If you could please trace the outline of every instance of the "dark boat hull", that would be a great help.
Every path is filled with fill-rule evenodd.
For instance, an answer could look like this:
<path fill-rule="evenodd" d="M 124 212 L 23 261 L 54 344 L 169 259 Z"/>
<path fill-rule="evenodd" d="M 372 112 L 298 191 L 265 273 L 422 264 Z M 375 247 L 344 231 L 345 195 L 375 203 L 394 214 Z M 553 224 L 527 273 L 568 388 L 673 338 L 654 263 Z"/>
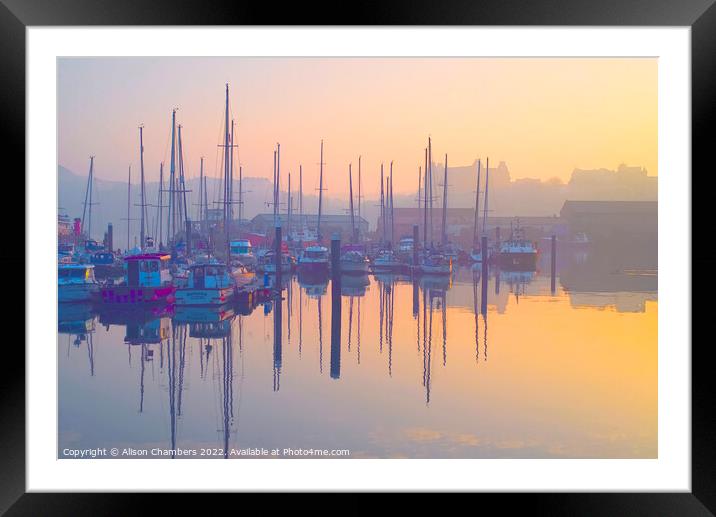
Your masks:
<path fill-rule="evenodd" d="M 537 253 L 500 253 L 498 260 L 498 263 L 501 268 L 508 270 L 524 270 L 531 271 L 536 270 L 537 262 Z"/>

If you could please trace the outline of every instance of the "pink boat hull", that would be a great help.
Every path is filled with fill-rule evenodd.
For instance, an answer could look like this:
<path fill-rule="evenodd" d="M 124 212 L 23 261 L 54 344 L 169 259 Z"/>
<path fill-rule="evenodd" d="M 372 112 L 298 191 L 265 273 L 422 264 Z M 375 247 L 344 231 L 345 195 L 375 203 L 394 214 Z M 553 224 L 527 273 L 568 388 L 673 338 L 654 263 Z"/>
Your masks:
<path fill-rule="evenodd" d="M 164 303 L 172 303 L 174 300 L 174 295 L 176 287 L 172 286 L 152 287 L 141 287 L 114 286 L 110 287 L 103 287 L 100 291 L 101 302 L 107 304 L 141 304 Z"/>

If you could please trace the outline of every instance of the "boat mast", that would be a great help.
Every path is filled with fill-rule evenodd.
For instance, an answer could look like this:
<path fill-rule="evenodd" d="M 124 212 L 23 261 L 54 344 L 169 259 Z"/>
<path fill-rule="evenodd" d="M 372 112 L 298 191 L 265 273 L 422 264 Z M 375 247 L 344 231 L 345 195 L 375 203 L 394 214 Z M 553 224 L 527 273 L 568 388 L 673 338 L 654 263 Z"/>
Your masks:
<path fill-rule="evenodd" d="M 175 158 L 176 152 L 175 148 L 176 134 L 176 122 L 175 118 L 176 108 L 172 112 L 171 150 L 170 166 L 169 189 L 168 224 L 167 225 L 167 245 L 173 245 L 173 240 L 175 233 L 175 202 L 174 198 L 175 182 Z"/>
<path fill-rule="evenodd" d="M 360 225 L 361 213 L 361 197 L 362 199 L 361 190 L 361 157 L 359 154 L 358 167 L 358 197 L 357 195 L 358 208 L 357 210 L 359 222 Z"/>
<path fill-rule="evenodd" d="M 140 141 L 140 177 L 141 189 L 140 193 L 141 199 L 140 201 L 141 205 L 141 214 L 140 221 L 141 219 L 140 236 L 140 249 L 144 251 L 145 235 L 145 212 L 146 208 L 145 191 L 144 171 L 143 160 L 143 126 L 139 125 Z"/>
<path fill-rule="evenodd" d="M 89 208 L 88 228 L 87 237 L 90 238 L 91 232 L 91 217 L 92 195 L 93 171 L 93 164 L 94 156 L 90 156 L 90 166 L 86 190 L 85 198 L 83 206 L 82 225 L 82 231 L 86 230 L 85 229 L 85 216 Z M 89 204 L 87 203 L 89 198 Z"/>
<path fill-rule="evenodd" d="M 275 201 L 276 205 L 277 223 L 280 226 L 280 171 L 280 143 L 277 143 L 276 160 L 276 182 L 275 187 L 276 195 L 276 199 Z"/>
<path fill-rule="evenodd" d="M 430 236 L 431 248 L 433 245 L 434 240 L 433 231 L 433 182 L 432 165 L 431 142 L 431 137 L 429 137 L 428 156 L 429 178 L 429 195 L 430 213 L 429 218 L 430 232 Z"/>
<path fill-rule="evenodd" d="M 419 171 L 418 192 L 417 200 L 418 204 L 418 209 L 420 212 L 421 206 L 421 199 L 422 191 L 421 187 L 422 181 L 422 168 L 423 167 L 419 166 Z"/>
<path fill-rule="evenodd" d="M 277 181 L 276 172 L 276 149 L 273 152 L 273 184 L 272 201 L 273 217 L 274 227 L 276 226 L 277 216 L 277 210 L 276 187 Z"/>
<path fill-rule="evenodd" d="M 205 175 L 203 184 L 204 186 L 203 190 L 204 194 L 204 218 L 206 222 L 207 228 L 207 230 L 209 225 L 208 214 L 208 199 L 207 182 L 207 178 Z"/>
<path fill-rule="evenodd" d="M 131 164 L 128 170 L 128 187 L 127 210 L 127 250 L 131 249 L 130 248 L 130 232 L 131 220 L 130 216 L 131 214 L 130 209 L 131 187 Z"/>
<path fill-rule="evenodd" d="M 200 170 L 199 193 L 199 198 L 198 220 L 202 221 L 203 217 L 203 207 L 204 195 L 203 190 L 204 186 L 203 165 L 203 161 L 204 157 L 202 156 L 200 159 Z M 203 230 L 204 225 L 202 222 L 202 230 Z"/>
<path fill-rule="evenodd" d="M 351 233 L 351 242 L 356 242 L 356 231 L 354 213 L 353 197 L 352 180 L 352 169 L 351 171 L 352 164 L 349 164 L 349 197 L 350 199 L 349 204 L 350 208 L 351 228 L 352 232 Z"/>
<path fill-rule="evenodd" d="M 158 235 L 159 237 L 159 246 L 162 247 L 163 217 L 163 162 L 160 162 L 160 180 L 158 196 L 158 205 L 159 217 L 158 215 L 159 231 Z"/>
<path fill-rule="evenodd" d="M 323 181 L 323 164 L 324 166 L 323 157 L 323 140 L 321 140 L 320 163 L 319 186 L 319 202 L 318 209 L 317 232 L 317 238 L 319 245 L 322 241 L 322 237 L 320 231 L 320 227 L 322 212 L 322 203 Z"/>
<path fill-rule="evenodd" d="M 239 209 L 238 216 L 238 222 L 240 227 L 243 217 L 243 201 L 242 178 L 242 167 L 243 166 L 239 165 L 239 190 L 238 211 Z"/>
<path fill-rule="evenodd" d="M 233 160 L 235 143 L 234 136 L 234 132 L 235 122 L 233 118 L 231 122 L 230 149 L 229 172 L 229 187 L 228 191 L 229 197 L 228 213 L 229 217 L 229 224 L 230 226 L 233 219 Z"/>
<path fill-rule="evenodd" d="M 288 187 L 287 210 L 287 220 L 286 239 L 290 241 L 290 234 L 291 212 L 291 176 L 289 171 L 288 176 Z"/>
<path fill-rule="evenodd" d="M 386 242 L 386 222 L 385 218 L 386 218 L 384 197 L 384 178 L 383 163 L 381 163 L 381 176 L 380 183 L 381 181 L 380 207 L 380 211 L 382 223 L 382 242 L 384 246 Z"/>
<path fill-rule="evenodd" d="M 486 162 L 486 177 L 485 190 L 484 201 L 483 224 L 483 229 L 482 231 L 483 235 L 486 235 L 486 226 L 488 206 L 488 192 L 489 170 L 489 157 L 487 157 Z"/>
<path fill-rule="evenodd" d="M 475 203 L 474 231 L 473 232 L 473 249 L 477 249 L 478 242 L 479 214 L 479 195 L 481 175 L 481 163 L 479 158 L 478 160 L 477 181 Z"/>
<path fill-rule="evenodd" d="M 209 227 L 209 194 L 206 187 L 207 182 L 206 177 L 205 175 L 204 178 L 204 219 L 206 222 L 207 231 Z"/>
<path fill-rule="evenodd" d="M 423 245 L 426 250 L 428 241 L 427 239 L 428 231 L 428 150 L 429 149 L 425 148 L 425 170 L 426 172 L 424 176 L 424 186 L 423 190 L 424 194 L 424 201 L 423 206 L 424 214 L 423 237 Z"/>
<path fill-rule="evenodd" d="M 393 161 L 391 161 L 390 168 L 390 210 L 391 232 L 391 250 L 394 246 L 394 210 L 393 187 Z"/>
<path fill-rule="evenodd" d="M 442 230 L 442 244 L 444 248 L 447 244 L 447 229 L 446 225 L 447 209 L 447 201 L 448 189 L 447 176 L 448 158 L 446 153 L 445 158 L 444 178 L 443 191 Z"/>
<path fill-rule="evenodd" d="M 188 212 L 186 194 L 187 191 L 185 181 L 185 174 L 183 158 L 182 131 L 182 125 L 179 123 L 178 130 L 178 148 L 179 170 L 179 188 L 178 193 L 181 194 L 180 199 L 181 203 L 183 206 L 179 212 L 180 232 L 184 228 L 185 222 L 188 218 Z"/>
<path fill-rule="evenodd" d="M 227 218 L 228 220 L 229 184 L 228 186 L 230 159 L 229 154 L 230 146 L 229 119 L 229 87 L 227 82 L 225 88 L 225 117 L 224 152 L 224 157 L 223 198 L 223 223 L 228 247 L 228 233 Z"/>
<path fill-rule="evenodd" d="M 300 220 L 302 224 L 302 228 L 301 230 L 303 236 L 305 234 L 306 224 L 303 213 L 303 202 L 302 179 L 302 165 L 299 165 L 299 202 Z"/>
<path fill-rule="evenodd" d="M 230 139 L 229 124 L 229 86 L 226 82 L 225 105 L 225 132 L 224 139 L 225 143 L 224 152 L 224 202 L 223 219 L 225 238 L 226 251 L 227 253 L 226 258 L 227 264 L 229 263 L 230 253 L 229 230 L 229 219 L 230 215 L 229 211 L 230 201 L 230 182 L 231 148 L 233 144 Z"/>

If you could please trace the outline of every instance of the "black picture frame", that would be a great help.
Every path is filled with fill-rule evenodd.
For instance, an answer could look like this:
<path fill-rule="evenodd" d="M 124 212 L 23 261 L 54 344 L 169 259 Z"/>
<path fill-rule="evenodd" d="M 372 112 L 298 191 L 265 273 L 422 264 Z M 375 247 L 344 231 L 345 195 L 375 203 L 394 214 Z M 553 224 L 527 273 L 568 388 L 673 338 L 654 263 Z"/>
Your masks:
<path fill-rule="evenodd" d="M 298 2 L 285 5 L 224 0 L 201 4 L 185 0 L 93 0 L 0 0 L 0 111 L 2 115 L 0 143 L 4 156 L 19 158 L 15 170 L 24 170 L 25 100 L 26 26 L 143 25 L 434 25 L 691 26 L 692 120 L 692 169 L 708 173 L 707 159 L 713 145 L 709 130 L 716 125 L 716 0 L 495 0 L 476 2 L 457 0 L 434 2 L 363 2 L 326 7 Z M 713 515 L 716 511 L 716 415 L 712 401 L 715 382 L 707 356 L 710 338 L 686 343 L 671 343 L 667 346 L 692 346 L 692 491 L 688 493 L 533 494 L 497 496 L 502 509 L 510 512 L 515 504 L 546 514 Z M 143 495 L 63 494 L 25 494 L 25 355 L 19 341 L 5 343 L 0 389 L 0 513 L 7 511 L 7 515 L 86 514 L 125 514 L 143 507 Z M 707 246 L 696 250 L 674 250 L 678 253 L 691 253 L 693 270 L 711 272 L 716 261 Z M 0 251 L 3 269 L 25 270 L 25 258 L 16 244 L 12 252 Z M 703 235 L 708 219 L 692 213 L 692 235 Z M 692 189 L 692 209 L 704 205 L 699 198 L 710 194 L 707 189 Z M 184 499 L 162 496 L 162 508 L 165 512 Z M 6 279 L 8 287 L 21 293 L 21 278 Z M 25 242 L 24 227 L 15 227 L 14 243 Z M 709 304 L 692 303 L 692 316 L 705 312 Z M 24 191 L 24 180 L 16 179 L 18 192 Z M 691 181 L 694 176 L 683 170 L 684 181 Z M 19 304 L 4 310 L 24 311 Z M 683 280 L 691 284 L 691 277 L 686 273 Z M 42 346 L 40 342 L 25 346 Z M 5 313 L 9 321 L 13 313 Z"/>

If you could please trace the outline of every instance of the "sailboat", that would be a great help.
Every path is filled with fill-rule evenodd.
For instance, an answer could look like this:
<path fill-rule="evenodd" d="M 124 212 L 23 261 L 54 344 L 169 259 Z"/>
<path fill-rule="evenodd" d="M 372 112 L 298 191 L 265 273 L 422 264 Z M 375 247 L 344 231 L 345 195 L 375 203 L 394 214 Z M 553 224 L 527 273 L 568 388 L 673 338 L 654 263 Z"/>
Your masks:
<path fill-rule="evenodd" d="M 351 236 L 351 244 L 342 247 L 340 261 L 341 273 L 345 274 L 364 275 L 368 273 L 369 262 L 365 252 L 365 247 L 357 242 L 358 238 L 357 230 L 355 224 L 352 183 L 352 175 L 351 166 L 349 163 L 349 187 L 350 207 L 351 227 L 352 231 Z"/>
<path fill-rule="evenodd" d="M 176 290 L 175 296 L 177 305 L 221 305 L 229 303 L 233 300 L 237 292 L 237 285 L 233 272 L 226 262 L 221 262 L 214 257 L 205 262 L 188 265 L 186 283 Z M 229 230 L 231 215 L 231 184 L 233 149 L 234 144 L 229 131 L 229 88 L 227 83 L 225 93 L 225 109 L 224 158 L 224 213 L 223 225 L 225 234 L 226 258 L 230 259 L 230 234 Z M 231 122 L 231 131 L 233 134 L 233 122 Z M 180 161 L 180 170 L 184 169 Z"/>
<path fill-rule="evenodd" d="M 475 203 L 474 229 L 473 230 L 473 245 L 470 257 L 473 262 L 482 263 L 482 250 L 480 249 L 478 229 L 479 229 L 479 197 L 481 174 L 481 161 L 478 159 L 477 181 Z"/>
<path fill-rule="evenodd" d="M 317 228 L 317 244 L 306 247 L 298 260 L 298 267 L 299 273 L 314 275 L 327 275 L 329 271 L 329 256 L 328 249 L 321 245 L 322 239 L 320 231 L 320 227 L 322 211 L 323 175 L 323 140 L 321 140 L 320 166 L 319 185 L 319 198 Z"/>
<path fill-rule="evenodd" d="M 445 255 L 445 249 L 447 245 L 447 230 L 446 226 L 447 212 L 447 156 L 446 154 L 444 185 L 443 204 L 442 227 L 442 233 L 440 249 L 431 248 L 426 250 L 425 254 L 419 268 L 420 272 L 424 275 L 451 275 L 452 271 L 453 260 Z M 431 194 L 430 199 L 432 199 L 432 166 L 430 166 L 430 172 L 429 187 Z M 429 157 L 431 154 L 431 142 L 429 139 Z M 432 217 L 430 217 L 431 226 L 432 228 Z M 426 210 L 428 210 L 427 202 L 426 204 Z"/>
<path fill-rule="evenodd" d="M 383 240 L 387 245 L 381 250 L 373 261 L 372 268 L 373 273 L 384 273 L 397 272 L 402 270 L 404 265 L 399 259 L 398 255 L 393 249 L 394 220 L 393 215 L 392 176 L 392 160 L 391 162 L 390 177 L 385 180 L 385 196 L 383 193 L 383 167 L 381 163 L 381 210 L 383 225 Z M 387 239 L 387 229 L 386 220 L 390 219 L 390 240 Z"/>

